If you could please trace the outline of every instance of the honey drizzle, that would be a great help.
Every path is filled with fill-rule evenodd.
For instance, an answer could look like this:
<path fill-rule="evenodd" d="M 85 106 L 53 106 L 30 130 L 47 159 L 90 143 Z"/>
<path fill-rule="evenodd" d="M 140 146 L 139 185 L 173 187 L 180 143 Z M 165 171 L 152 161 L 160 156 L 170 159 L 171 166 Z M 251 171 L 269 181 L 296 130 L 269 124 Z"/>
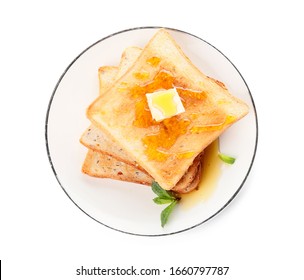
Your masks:
<path fill-rule="evenodd" d="M 217 186 L 223 164 L 223 162 L 219 159 L 218 155 L 219 145 L 219 140 L 217 139 L 212 143 L 205 149 L 202 161 L 202 170 L 201 179 L 198 186 L 198 189 L 186 194 L 181 195 L 182 198 L 180 203 L 182 207 L 188 209 L 196 205 L 200 202 L 205 201 L 212 195 Z"/>
<path fill-rule="evenodd" d="M 223 127 L 231 123 L 235 120 L 235 117 L 233 116 L 226 116 L 225 120 L 221 123 L 217 124 L 209 124 L 204 126 L 200 126 L 192 127 L 190 131 L 193 133 L 197 133 L 209 131 L 214 131 L 218 130 L 223 129 Z"/>

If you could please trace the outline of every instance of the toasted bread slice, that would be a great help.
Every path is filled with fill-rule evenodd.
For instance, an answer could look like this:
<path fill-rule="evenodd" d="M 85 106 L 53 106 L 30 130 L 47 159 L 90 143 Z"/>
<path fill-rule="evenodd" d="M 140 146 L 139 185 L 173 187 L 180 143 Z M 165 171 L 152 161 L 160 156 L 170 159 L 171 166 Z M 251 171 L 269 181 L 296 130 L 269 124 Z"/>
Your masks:
<path fill-rule="evenodd" d="M 109 155 L 115 158 L 119 161 L 123 161 L 124 163 L 132 165 L 136 167 L 146 173 L 147 173 L 142 167 L 138 165 L 137 161 L 135 160 L 126 153 L 117 142 L 113 140 L 95 126 L 91 125 L 83 134 L 80 139 L 81 143 L 88 148 L 96 152 L 99 152 L 104 154 Z"/>
<path fill-rule="evenodd" d="M 118 143 L 129 156 L 134 158 L 164 189 L 170 190 L 175 186 L 192 164 L 195 158 L 214 140 L 218 137 L 230 126 L 248 113 L 248 106 L 243 102 L 230 94 L 224 84 L 206 76 L 197 68 L 191 62 L 166 30 L 160 29 L 153 37 L 144 49 L 135 63 L 110 89 L 92 103 L 87 110 L 87 116 L 95 125 Z M 140 116 L 136 115 L 137 105 L 143 101 L 148 86 L 154 83 L 161 72 L 168 74 L 173 77 L 172 86 L 180 89 L 180 94 L 185 102 L 186 111 L 178 116 L 171 118 L 174 122 L 167 121 L 155 124 L 148 118 L 148 125 L 142 124 Z M 173 138 L 169 146 L 168 134 L 159 134 L 159 132 L 169 130 Z"/>
<path fill-rule="evenodd" d="M 119 68 L 115 66 L 103 66 L 98 69 L 99 87 L 99 94 L 101 94 L 107 91 L 110 86 L 112 85 L 116 78 L 119 71 Z"/>
<path fill-rule="evenodd" d="M 90 150 L 87 153 L 85 160 L 82 167 L 82 172 L 90 176 L 101 178 L 111 178 L 111 179 L 137 183 L 145 185 L 151 185 L 153 181 L 153 178 L 145 172 L 131 165 L 118 160 L 113 156 Z M 197 187 L 201 176 L 201 158 L 202 157 L 198 156 L 185 174 L 172 190 L 178 193 L 187 193 L 191 191 Z"/>
<path fill-rule="evenodd" d="M 142 50 L 141 48 L 134 46 L 130 47 L 127 47 L 122 54 L 120 62 L 118 69 L 117 76 L 114 78 L 118 79 L 126 73 L 128 69 L 132 66 L 139 56 L 141 54 Z"/>
<path fill-rule="evenodd" d="M 113 84 L 115 80 L 119 79 L 136 60 L 140 54 L 142 50 L 141 48 L 134 46 L 132 47 L 127 47 L 123 52 L 121 56 L 121 59 L 118 67 L 116 66 L 103 66 L 98 69 L 99 85 L 99 89 L 100 89 L 99 93 L 102 94 L 108 90 Z"/>
<path fill-rule="evenodd" d="M 86 156 L 82 169 L 84 173 L 94 177 L 104 178 L 108 178 L 125 181 L 143 184 L 146 185 L 151 185 L 153 179 L 151 176 L 131 165 L 118 160 L 113 156 L 89 150 Z"/>

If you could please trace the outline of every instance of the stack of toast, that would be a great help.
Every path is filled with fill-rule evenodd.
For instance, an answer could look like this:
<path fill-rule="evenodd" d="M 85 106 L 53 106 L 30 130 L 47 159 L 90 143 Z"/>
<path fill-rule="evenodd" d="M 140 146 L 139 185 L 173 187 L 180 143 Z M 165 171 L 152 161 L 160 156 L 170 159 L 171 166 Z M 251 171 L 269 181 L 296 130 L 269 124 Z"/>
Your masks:
<path fill-rule="evenodd" d="M 98 97 L 88 108 L 87 115 L 92 124 L 82 135 L 80 142 L 89 149 L 81 170 L 85 173 L 93 177 L 108 178 L 148 185 L 155 181 L 164 189 L 182 193 L 190 192 L 198 186 L 201 176 L 203 150 L 215 140 L 230 126 L 248 113 L 248 107 L 244 102 L 231 95 L 223 83 L 207 76 L 194 66 L 166 29 L 159 29 L 144 48 L 132 47 L 124 49 L 119 66 L 104 66 L 99 68 L 100 93 Z M 177 89 L 185 108 L 185 112 L 159 122 L 154 121 L 145 100 L 145 94 L 173 87 Z"/>

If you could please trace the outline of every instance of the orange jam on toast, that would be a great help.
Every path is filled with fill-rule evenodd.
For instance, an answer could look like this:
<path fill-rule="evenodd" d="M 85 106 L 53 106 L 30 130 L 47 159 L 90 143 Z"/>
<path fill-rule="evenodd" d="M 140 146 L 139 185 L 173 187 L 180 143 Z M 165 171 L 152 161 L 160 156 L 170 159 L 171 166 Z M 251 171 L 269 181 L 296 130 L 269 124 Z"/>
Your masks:
<path fill-rule="evenodd" d="M 146 128 L 154 126 L 153 134 L 145 136 L 142 140 L 146 147 L 146 153 L 149 159 L 153 160 L 162 161 L 167 159 L 171 155 L 168 151 L 175 143 L 178 137 L 186 133 L 191 122 L 192 121 L 181 114 L 163 120 L 157 123 L 152 117 L 146 97 L 146 93 L 152 93 L 159 90 L 167 90 L 175 87 L 179 95 L 186 110 L 188 106 L 198 100 L 203 100 L 207 97 L 204 92 L 188 90 L 181 87 L 176 82 L 172 74 L 168 71 L 162 70 L 155 76 L 153 80 L 145 84 L 139 84 L 130 89 L 130 93 L 135 101 L 135 118 L 133 122 L 133 125 L 139 128 Z M 151 58 L 150 64 L 159 63 L 156 58 Z"/>

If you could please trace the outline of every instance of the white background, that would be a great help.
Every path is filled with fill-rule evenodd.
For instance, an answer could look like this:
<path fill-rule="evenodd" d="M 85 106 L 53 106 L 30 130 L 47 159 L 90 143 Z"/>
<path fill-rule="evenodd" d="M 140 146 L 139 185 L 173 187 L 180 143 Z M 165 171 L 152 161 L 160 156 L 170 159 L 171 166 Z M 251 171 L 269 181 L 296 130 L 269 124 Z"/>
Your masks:
<path fill-rule="evenodd" d="M 96 266 L 108 268 L 116 267 L 127 268 L 132 265 L 138 268 L 157 268 L 169 270 L 170 266 L 231 266 L 228 275 L 213 279 L 303 279 L 304 273 L 302 269 L 304 244 L 303 215 L 304 211 L 303 156 L 303 72 L 304 59 L 303 28 L 304 22 L 301 1 L 209 1 L 61 1 L 29 1 L 2 1 L 0 5 L 0 27 L 1 31 L 0 56 L 0 109 L 1 131 L 0 160 L 1 168 L 0 203 L 0 255 L 3 279 L 94 279 L 99 277 L 89 276 L 76 276 L 74 271 L 82 265 L 88 268 Z M 71 61 L 84 49 L 101 38 L 118 31 L 134 27 L 155 25 L 176 28 L 195 34 L 214 45 L 230 59 L 243 75 L 251 91 L 257 108 L 259 123 L 259 141 L 257 155 L 251 172 L 245 185 L 236 198 L 224 211 L 204 225 L 183 233 L 165 237 L 139 237 L 116 232 L 97 223 L 80 211 L 70 200 L 58 185 L 47 158 L 44 135 L 47 106 L 53 90 L 60 76 Z M 167 273 L 153 279 L 169 279 Z M 99 279 L 124 279 L 124 277 L 104 277 Z M 181 275 L 178 279 L 190 279 Z"/>

